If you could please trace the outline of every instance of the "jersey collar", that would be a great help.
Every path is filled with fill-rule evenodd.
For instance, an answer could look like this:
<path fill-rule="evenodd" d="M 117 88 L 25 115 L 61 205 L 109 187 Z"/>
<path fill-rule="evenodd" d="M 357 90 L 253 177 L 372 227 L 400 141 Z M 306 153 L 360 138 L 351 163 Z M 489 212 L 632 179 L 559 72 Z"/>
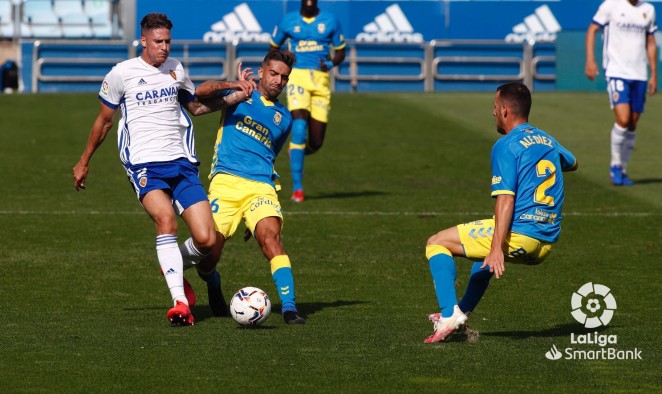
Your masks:
<path fill-rule="evenodd" d="M 260 93 L 259 90 L 255 89 L 254 92 L 255 96 L 256 94 L 258 99 L 262 102 L 264 106 L 269 107 L 274 106 L 276 102 L 271 101 L 269 100 Z"/>
<path fill-rule="evenodd" d="M 513 130 L 519 132 L 524 130 L 528 128 L 528 129 L 532 129 L 533 127 L 527 122 L 517 125 Z"/>

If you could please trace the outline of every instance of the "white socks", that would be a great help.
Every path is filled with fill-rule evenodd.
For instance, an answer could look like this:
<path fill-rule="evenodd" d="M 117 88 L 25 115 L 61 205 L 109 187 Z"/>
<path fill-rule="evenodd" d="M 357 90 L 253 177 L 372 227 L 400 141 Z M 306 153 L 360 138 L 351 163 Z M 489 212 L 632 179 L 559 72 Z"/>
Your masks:
<path fill-rule="evenodd" d="M 621 128 L 618 124 L 614 123 L 611 132 L 611 166 L 622 166 L 622 155 L 623 147 L 625 139 L 626 128 Z"/>
<path fill-rule="evenodd" d="M 157 236 L 156 241 L 156 246 L 157 256 L 173 300 L 173 304 L 180 301 L 188 305 L 184 292 L 183 281 L 183 260 L 177 243 L 177 239 L 176 235 L 165 234 Z"/>
<path fill-rule="evenodd" d="M 205 255 L 198 250 L 194 244 L 192 238 L 188 238 L 186 241 L 179 246 L 179 250 L 182 256 L 183 260 L 183 269 L 186 270 L 199 263 Z"/>
<path fill-rule="evenodd" d="M 621 127 L 618 124 L 614 123 L 611 133 L 611 166 L 621 166 L 624 173 L 625 173 L 635 144 L 636 136 L 635 131 L 631 131 Z"/>
<path fill-rule="evenodd" d="M 627 130 L 624 134 L 625 134 L 625 138 L 622 145 L 621 152 L 621 161 L 622 165 L 623 173 L 626 173 L 628 163 L 632 154 L 635 144 L 636 136 L 636 132 Z"/>

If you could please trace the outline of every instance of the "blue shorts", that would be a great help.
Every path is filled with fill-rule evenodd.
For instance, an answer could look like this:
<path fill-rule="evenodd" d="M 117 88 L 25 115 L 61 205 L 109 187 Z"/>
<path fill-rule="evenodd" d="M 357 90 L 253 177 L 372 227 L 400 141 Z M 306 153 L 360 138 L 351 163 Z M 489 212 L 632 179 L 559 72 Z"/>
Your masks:
<path fill-rule="evenodd" d="M 143 163 L 126 168 L 128 177 L 140 201 L 149 192 L 155 190 L 163 190 L 171 196 L 173 201 L 173 207 L 180 216 L 185 209 L 198 202 L 207 200 L 207 196 L 200 180 L 197 166 L 186 159 L 181 158 L 170 162 L 165 162 Z"/>
<path fill-rule="evenodd" d="M 646 99 L 647 81 L 633 80 L 609 77 L 607 80 L 607 88 L 609 95 L 612 110 L 617 104 L 629 104 L 632 112 L 639 113 L 643 113 L 644 109 L 644 104 Z"/>

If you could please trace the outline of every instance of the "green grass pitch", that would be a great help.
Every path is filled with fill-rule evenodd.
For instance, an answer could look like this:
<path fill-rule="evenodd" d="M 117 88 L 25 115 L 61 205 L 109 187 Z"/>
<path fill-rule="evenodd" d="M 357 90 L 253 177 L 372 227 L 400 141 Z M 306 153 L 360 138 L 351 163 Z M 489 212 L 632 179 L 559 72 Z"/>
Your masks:
<path fill-rule="evenodd" d="M 117 157 L 115 129 L 95 155 L 85 192 L 74 192 L 71 169 L 80 156 L 99 105 L 94 95 L 0 95 L 0 172 L 3 176 L 0 203 L 0 283 L 2 362 L 0 377 L 3 392 L 289 392 L 514 392 L 661 391 L 660 297 L 662 220 L 661 96 L 650 97 L 639 127 L 637 145 L 629 172 L 638 185 L 619 189 L 608 184 L 609 132 L 613 120 L 605 94 L 534 93 L 531 123 L 551 133 L 578 156 L 580 171 L 566 175 L 566 200 L 562 236 L 549 260 L 537 267 L 508 266 L 503 279 L 494 280 L 469 323 L 481 335 L 475 344 L 458 337 L 447 343 L 427 345 L 421 341 L 433 331 L 426 314 L 436 311 L 436 301 L 424 251 L 426 239 L 440 229 L 491 215 L 489 154 L 497 135 L 492 114 L 492 94 L 336 94 L 325 147 L 305 160 L 306 202 L 297 205 L 289 201 L 290 179 L 286 153 L 276 161 L 285 188 L 280 195 L 285 215 L 283 241 L 292 260 L 300 308 L 309 323 L 292 328 L 283 323 L 268 266 L 253 240 L 246 243 L 238 236 L 227 243 L 220 269 L 226 298 L 243 285 L 264 288 L 275 303 L 272 315 L 261 329 L 242 330 L 229 318 L 214 318 L 208 309 L 205 285 L 191 270 L 186 275 L 198 292 L 195 327 L 170 327 L 165 317 L 170 299 L 156 260 L 153 225 L 137 203 Z M 551 347 L 596 350 L 598 345 L 571 345 L 569 335 L 587 333 L 571 316 L 571 294 L 587 281 L 610 286 L 619 305 L 611 322 L 598 333 L 617 336 L 619 349 L 641 349 L 642 360 L 547 360 L 544 355 Z M 202 176 L 205 186 L 219 114 L 194 118 Z M 471 262 L 458 258 L 458 295 L 464 291 Z M 188 236 L 182 223 L 179 239 Z"/>

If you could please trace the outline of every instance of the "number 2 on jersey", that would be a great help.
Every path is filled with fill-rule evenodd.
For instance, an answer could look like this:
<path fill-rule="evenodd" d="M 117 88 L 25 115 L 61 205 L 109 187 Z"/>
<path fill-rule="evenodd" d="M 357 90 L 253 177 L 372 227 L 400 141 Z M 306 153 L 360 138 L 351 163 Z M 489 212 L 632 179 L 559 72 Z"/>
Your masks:
<path fill-rule="evenodd" d="M 541 184 L 535 189 L 534 200 L 537 203 L 553 206 L 555 202 L 554 197 L 546 195 L 545 193 L 549 188 L 555 184 L 556 178 L 556 168 L 552 162 L 548 160 L 542 160 L 536 164 L 537 177 L 545 177 Z"/>

